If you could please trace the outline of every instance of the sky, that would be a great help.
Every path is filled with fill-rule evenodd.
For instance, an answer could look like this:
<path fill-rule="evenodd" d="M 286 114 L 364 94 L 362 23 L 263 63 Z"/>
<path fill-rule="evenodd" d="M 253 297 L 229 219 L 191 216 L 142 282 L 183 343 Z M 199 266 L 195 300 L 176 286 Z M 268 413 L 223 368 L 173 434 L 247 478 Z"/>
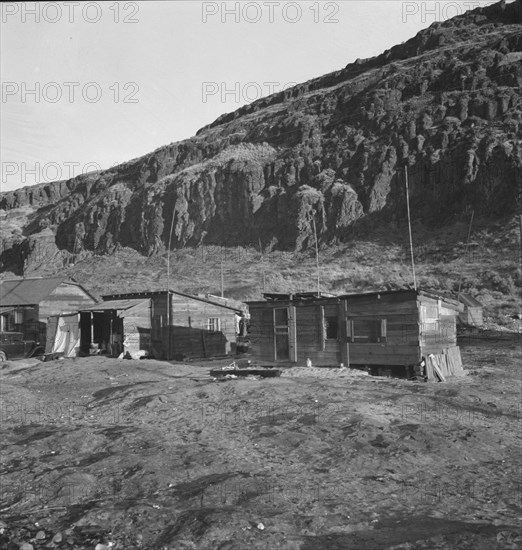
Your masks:
<path fill-rule="evenodd" d="M 1 191 L 8 191 L 27 185 L 69 178 L 92 170 L 103 169 L 148 153 L 160 147 L 192 136 L 203 126 L 255 99 L 341 68 L 359 58 L 372 57 L 408 39 L 431 24 L 494 2 L 489 0 L 447 1 L 368 0 L 306 1 L 227 1 L 176 0 L 135 2 L 10 2 L 1 4 L 0 42 L 1 114 Z"/>

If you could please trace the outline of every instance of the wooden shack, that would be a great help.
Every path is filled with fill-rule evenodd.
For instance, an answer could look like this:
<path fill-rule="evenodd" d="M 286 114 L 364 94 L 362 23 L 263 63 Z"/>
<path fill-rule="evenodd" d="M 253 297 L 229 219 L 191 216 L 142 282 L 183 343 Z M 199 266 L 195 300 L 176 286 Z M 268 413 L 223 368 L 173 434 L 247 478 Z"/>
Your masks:
<path fill-rule="evenodd" d="M 103 296 L 103 302 L 82 312 L 83 318 L 81 323 L 82 339 L 85 350 L 90 343 L 89 339 L 98 344 L 106 343 L 108 336 L 112 335 L 111 346 L 105 346 L 106 352 L 113 355 L 122 351 L 136 352 L 141 350 L 158 359 L 174 359 L 215 357 L 235 352 L 237 330 L 242 310 L 199 296 L 194 296 L 171 290 L 168 294 L 164 291 L 141 292 Z M 170 303 L 170 315 L 167 311 Z"/>
<path fill-rule="evenodd" d="M 254 356 L 262 361 L 288 363 L 304 363 L 308 357 L 317 365 L 339 365 L 341 358 L 338 335 L 340 319 L 340 299 L 336 297 L 326 297 L 312 293 L 284 294 L 264 294 L 265 301 L 257 302 L 248 302 L 250 317 L 250 330 L 251 350 Z"/>
<path fill-rule="evenodd" d="M 96 303 L 96 299 L 83 287 L 75 281 L 69 280 L 65 277 L 41 278 L 32 278 L 4 280 L 0 282 L 0 332 L 22 332 L 25 339 L 38 341 L 45 345 L 46 338 L 48 318 L 57 315 L 76 312 L 83 307 Z"/>
<path fill-rule="evenodd" d="M 458 301 L 464 305 L 464 311 L 460 313 L 458 319 L 461 324 L 473 327 L 482 327 L 484 323 L 483 320 L 483 305 L 471 295 L 463 293 L 458 293 Z"/>
<path fill-rule="evenodd" d="M 335 366 L 368 367 L 375 372 L 413 374 L 412 368 L 430 355 L 441 356 L 445 374 L 459 374 L 461 367 L 460 354 L 456 345 L 456 319 L 463 306 L 457 302 L 424 291 L 404 290 L 327 297 L 311 293 L 289 294 L 266 294 L 264 301 L 248 302 L 251 319 L 251 349 L 254 357 L 262 361 L 304 365 L 309 358 L 314 366 Z"/>
<path fill-rule="evenodd" d="M 151 353 L 150 346 L 151 320 L 151 300 L 146 298 L 130 299 L 106 300 L 83 309 L 80 313 L 80 354 L 87 355 L 94 352 L 116 357 L 128 352 L 132 357 L 141 351 L 148 355 Z"/>

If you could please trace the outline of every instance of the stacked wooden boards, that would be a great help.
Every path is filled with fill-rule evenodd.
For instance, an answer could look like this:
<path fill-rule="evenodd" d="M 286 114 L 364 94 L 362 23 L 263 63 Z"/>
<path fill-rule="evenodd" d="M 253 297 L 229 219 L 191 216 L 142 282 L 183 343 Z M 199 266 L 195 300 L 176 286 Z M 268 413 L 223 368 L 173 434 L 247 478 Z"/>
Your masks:
<path fill-rule="evenodd" d="M 457 347 L 451 347 L 446 349 L 442 352 L 437 354 L 430 354 L 426 359 L 426 374 L 428 381 L 438 381 L 445 382 L 447 377 L 455 376 L 460 377 L 465 375 L 465 371 L 463 370 L 460 349 Z"/>

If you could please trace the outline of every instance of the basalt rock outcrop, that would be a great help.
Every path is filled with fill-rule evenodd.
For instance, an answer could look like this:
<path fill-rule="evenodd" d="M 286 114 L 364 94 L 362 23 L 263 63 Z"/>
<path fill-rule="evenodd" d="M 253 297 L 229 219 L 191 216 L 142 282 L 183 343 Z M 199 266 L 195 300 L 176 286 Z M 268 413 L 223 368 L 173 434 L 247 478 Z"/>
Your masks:
<path fill-rule="evenodd" d="M 27 239 L 51 231 L 58 249 L 109 253 L 119 246 L 130 246 L 146 255 L 164 250 L 170 239 L 172 248 L 210 244 L 236 245 L 260 242 L 278 248 L 304 248 L 313 243 L 314 222 L 319 239 L 326 243 L 350 238 L 354 227 L 364 223 L 381 225 L 406 217 L 405 178 L 407 174 L 413 217 L 428 225 L 446 223 L 474 209 L 475 214 L 496 218 L 521 209 L 522 155 L 522 43 L 521 0 L 477 9 L 443 23 L 435 23 L 404 44 L 398 45 L 374 58 L 356 61 L 343 69 L 257 101 L 221 117 L 189 139 L 160 148 L 154 152 L 105 171 L 90 173 L 65 181 L 37 185 L 0 195 L 0 208 L 8 211 L 28 205 L 38 209 L 29 219 L 22 232 Z M 4 249 L 10 248 L 9 236 L 4 236 Z"/>

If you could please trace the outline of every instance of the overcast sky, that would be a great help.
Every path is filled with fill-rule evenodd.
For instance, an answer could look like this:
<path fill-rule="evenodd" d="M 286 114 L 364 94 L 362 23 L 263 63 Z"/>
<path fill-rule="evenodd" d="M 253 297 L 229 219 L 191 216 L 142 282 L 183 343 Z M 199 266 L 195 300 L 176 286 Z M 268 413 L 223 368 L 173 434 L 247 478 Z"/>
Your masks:
<path fill-rule="evenodd" d="M 1 134 L 2 191 L 69 177 L 129 160 L 162 146 L 194 135 L 199 128 L 259 97 L 344 67 L 358 58 L 371 57 L 411 37 L 437 20 L 444 20 L 473 7 L 483 6 L 494 2 L 481 0 L 425 2 L 390 0 L 212 2 L 190 1 L 2 3 L 1 42 L 2 117 Z"/>

